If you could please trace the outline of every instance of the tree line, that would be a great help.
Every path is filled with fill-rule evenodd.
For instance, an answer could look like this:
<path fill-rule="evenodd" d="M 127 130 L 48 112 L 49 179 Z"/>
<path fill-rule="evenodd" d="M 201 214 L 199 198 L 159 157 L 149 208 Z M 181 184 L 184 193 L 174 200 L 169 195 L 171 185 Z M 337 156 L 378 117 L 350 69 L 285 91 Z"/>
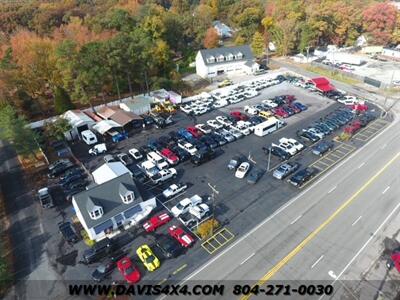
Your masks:
<path fill-rule="evenodd" d="M 397 44 L 400 40 L 400 16 L 395 7 L 386 2 L 367 0 L 180 0 L 77 0 L 55 1 L 34 0 L 0 4 L 0 103 L 10 105 L 19 113 L 30 119 L 56 114 L 77 106 L 88 106 L 111 97 L 137 93 L 160 87 L 172 88 L 183 93 L 186 88 L 181 79 L 182 73 L 194 59 L 197 50 L 204 47 L 210 48 L 219 46 L 219 38 L 212 26 L 213 20 L 220 20 L 234 29 L 234 38 L 224 44 L 251 44 L 256 56 L 262 56 L 267 42 L 271 41 L 275 43 L 278 55 L 286 55 L 320 45 L 335 44 L 340 46 L 353 45 L 358 36 L 364 33 L 372 44 Z"/>

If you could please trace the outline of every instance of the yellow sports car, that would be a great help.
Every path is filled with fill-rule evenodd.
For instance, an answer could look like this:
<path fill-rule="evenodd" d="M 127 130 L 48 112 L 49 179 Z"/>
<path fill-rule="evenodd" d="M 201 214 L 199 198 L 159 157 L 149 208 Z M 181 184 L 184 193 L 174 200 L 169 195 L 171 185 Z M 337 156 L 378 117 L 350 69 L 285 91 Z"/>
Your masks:
<path fill-rule="evenodd" d="M 144 244 L 137 249 L 136 252 L 139 258 L 143 263 L 146 268 L 150 271 L 153 271 L 160 267 L 160 262 L 159 260 L 154 254 L 150 248 L 147 244 Z"/>

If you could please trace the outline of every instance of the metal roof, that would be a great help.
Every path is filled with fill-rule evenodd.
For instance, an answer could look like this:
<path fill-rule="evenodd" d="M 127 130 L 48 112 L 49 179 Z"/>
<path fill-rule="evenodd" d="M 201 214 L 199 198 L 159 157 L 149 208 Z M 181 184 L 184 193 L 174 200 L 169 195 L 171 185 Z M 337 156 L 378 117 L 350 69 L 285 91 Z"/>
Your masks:
<path fill-rule="evenodd" d="M 130 170 L 123 164 L 122 163 L 118 161 L 119 162 L 109 162 L 104 164 L 92 172 L 92 175 L 94 180 L 97 184 L 101 184 L 122 175 L 127 173 L 131 174 Z"/>

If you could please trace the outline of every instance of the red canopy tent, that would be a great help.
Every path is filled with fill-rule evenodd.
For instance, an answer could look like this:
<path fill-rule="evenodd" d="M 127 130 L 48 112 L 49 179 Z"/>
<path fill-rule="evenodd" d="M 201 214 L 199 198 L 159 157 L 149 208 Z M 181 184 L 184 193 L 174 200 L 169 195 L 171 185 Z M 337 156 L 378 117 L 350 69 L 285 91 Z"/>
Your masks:
<path fill-rule="evenodd" d="M 314 78 L 309 81 L 310 82 L 314 84 L 316 88 L 323 92 L 328 92 L 334 90 L 336 90 L 335 89 L 325 77 L 316 77 L 318 78 Z"/>
<path fill-rule="evenodd" d="M 393 260 L 395 268 L 400 272 L 400 253 L 398 252 L 396 252 L 391 255 L 391 259 Z"/>

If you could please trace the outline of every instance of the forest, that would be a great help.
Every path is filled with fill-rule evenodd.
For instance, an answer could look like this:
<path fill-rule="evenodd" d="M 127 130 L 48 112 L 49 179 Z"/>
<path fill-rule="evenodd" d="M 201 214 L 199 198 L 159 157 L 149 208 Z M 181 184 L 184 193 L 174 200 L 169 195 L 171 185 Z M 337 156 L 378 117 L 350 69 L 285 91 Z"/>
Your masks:
<path fill-rule="evenodd" d="M 150 0 L 71 0 L 59 1 L 30 0 L 26 1 L 5 1 L 0 4 L 0 105 L 12 106 L 16 112 L 29 120 L 38 119 L 63 112 L 74 107 L 87 107 L 99 102 L 162 87 L 184 93 L 189 88 L 180 80 L 185 73 L 195 71 L 188 68 L 198 49 L 216 47 L 220 45 L 218 36 L 212 26 L 213 20 L 221 20 L 236 31 L 232 40 L 223 42 L 230 45 L 251 44 L 256 55 L 262 55 L 267 42 L 272 41 L 277 47 L 277 55 L 287 55 L 304 51 L 309 47 L 331 44 L 342 46 L 351 46 L 362 33 L 366 36 L 369 44 L 396 45 L 400 40 L 400 13 L 388 2 L 368 0 Z"/>

